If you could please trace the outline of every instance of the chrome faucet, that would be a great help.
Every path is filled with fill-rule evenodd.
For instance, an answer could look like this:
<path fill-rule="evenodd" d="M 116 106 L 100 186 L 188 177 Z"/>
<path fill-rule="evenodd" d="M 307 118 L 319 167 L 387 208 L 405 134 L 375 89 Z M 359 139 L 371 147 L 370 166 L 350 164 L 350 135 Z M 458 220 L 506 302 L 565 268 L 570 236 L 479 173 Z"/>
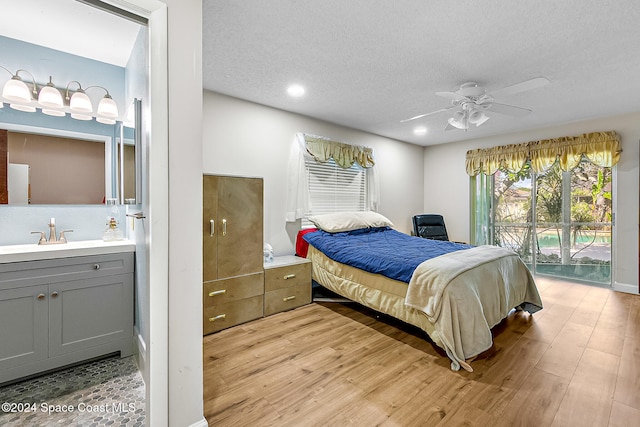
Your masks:
<path fill-rule="evenodd" d="M 58 240 L 57 237 L 56 229 L 55 224 L 55 218 L 50 218 L 50 221 L 48 225 L 49 227 L 49 237 L 48 242 L 53 243 L 57 243 Z"/>
<path fill-rule="evenodd" d="M 40 234 L 40 238 L 37 245 L 54 244 L 63 244 L 68 242 L 64 233 L 73 232 L 73 230 L 65 230 L 60 232 L 59 239 L 57 236 L 55 222 L 55 218 L 50 218 L 49 227 L 49 236 L 48 240 L 45 236 L 47 233 L 39 231 L 32 231 L 31 234 Z"/>

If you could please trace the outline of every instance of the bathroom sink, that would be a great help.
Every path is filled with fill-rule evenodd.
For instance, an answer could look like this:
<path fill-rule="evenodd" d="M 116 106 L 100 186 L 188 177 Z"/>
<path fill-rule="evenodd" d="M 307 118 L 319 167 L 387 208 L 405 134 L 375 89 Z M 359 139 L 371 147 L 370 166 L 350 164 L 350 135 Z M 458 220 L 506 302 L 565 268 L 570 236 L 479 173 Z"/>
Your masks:
<path fill-rule="evenodd" d="M 127 240 L 105 242 L 101 240 L 89 240 L 87 241 L 73 241 L 62 244 L 39 245 L 35 243 L 31 244 L 0 246 L 0 263 L 4 263 L 48 259 L 62 258 L 75 256 L 94 255 L 135 251 L 135 246 L 134 242 Z"/>

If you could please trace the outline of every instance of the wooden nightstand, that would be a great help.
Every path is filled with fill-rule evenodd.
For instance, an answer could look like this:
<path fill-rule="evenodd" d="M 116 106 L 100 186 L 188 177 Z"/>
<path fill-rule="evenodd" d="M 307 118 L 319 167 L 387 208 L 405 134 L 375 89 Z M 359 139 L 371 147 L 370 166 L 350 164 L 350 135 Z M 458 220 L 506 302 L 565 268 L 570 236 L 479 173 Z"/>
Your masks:
<path fill-rule="evenodd" d="M 295 256 L 283 256 L 279 257 L 275 257 L 273 262 L 264 264 L 265 278 L 264 315 L 266 316 L 301 306 L 311 302 L 311 261 L 307 259 Z"/>

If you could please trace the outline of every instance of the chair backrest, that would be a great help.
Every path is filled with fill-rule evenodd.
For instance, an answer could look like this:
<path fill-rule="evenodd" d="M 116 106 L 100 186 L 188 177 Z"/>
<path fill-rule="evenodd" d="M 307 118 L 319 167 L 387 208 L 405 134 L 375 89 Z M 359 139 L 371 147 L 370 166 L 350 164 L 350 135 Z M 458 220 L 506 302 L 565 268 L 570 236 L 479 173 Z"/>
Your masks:
<path fill-rule="evenodd" d="M 419 237 L 437 240 L 449 240 L 444 221 L 443 216 L 438 214 L 421 214 L 413 217 L 413 222 L 414 234 Z"/>

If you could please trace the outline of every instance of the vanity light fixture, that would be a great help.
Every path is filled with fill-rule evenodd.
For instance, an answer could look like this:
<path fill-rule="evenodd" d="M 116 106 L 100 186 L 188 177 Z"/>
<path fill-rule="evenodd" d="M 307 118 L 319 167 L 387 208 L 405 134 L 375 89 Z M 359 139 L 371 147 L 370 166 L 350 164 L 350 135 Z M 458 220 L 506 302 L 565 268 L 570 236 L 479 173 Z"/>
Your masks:
<path fill-rule="evenodd" d="M 17 70 L 15 74 L 3 66 L 2 68 L 11 74 L 12 78 L 6 82 L 3 88 L 2 95 L 6 100 L 10 101 L 10 107 L 17 110 L 28 112 L 36 112 L 36 108 L 30 105 L 32 98 L 32 92 L 19 75 L 22 72 L 29 74 L 31 76 L 33 83 L 33 92 L 37 97 L 37 87 L 33 75 L 27 71 L 22 69 Z"/>
<path fill-rule="evenodd" d="M 40 91 L 33 75 L 25 69 L 19 69 L 14 73 L 3 66 L 0 67 L 10 73 L 12 77 L 3 86 L 0 108 L 3 108 L 2 101 L 7 101 L 12 109 L 28 112 L 35 112 L 37 107 L 41 108 L 42 113 L 51 116 L 65 116 L 66 112 L 70 112 L 71 117 L 78 120 L 92 120 L 95 115 L 97 122 L 105 124 L 115 124 L 118 117 L 118 110 L 117 105 L 106 88 L 96 85 L 83 88 L 79 81 L 74 80 L 68 83 L 64 91 L 64 97 L 59 89 L 54 86 L 51 75 L 47 84 L 41 86 Z M 104 97 L 100 100 L 95 114 L 91 100 L 85 91 L 92 88 L 99 88 L 105 91 Z M 22 79 L 19 73 L 26 73 L 31 77 L 32 89 Z M 75 92 L 69 89 L 77 84 Z"/>
<path fill-rule="evenodd" d="M 98 105 L 97 111 L 97 115 L 96 120 L 101 123 L 106 124 L 115 124 L 115 120 L 118 116 L 118 110 L 117 106 L 115 102 L 110 95 L 107 89 L 101 86 L 91 86 L 86 89 L 93 88 L 93 87 L 103 89 L 106 93 L 100 101 Z"/>
<path fill-rule="evenodd" d="M 78 120 L 92 120 L 93 107 L 90 99 L 82 88 L 81 84 L 77 81 L 72 81 L 67 84 L 65 98 L 69 102 L 69 106 L 71 113 L 71 117 Z M 78 85 L 76 92 L 69 96 L 69 86 L 74 83 Z"/>
<path fill-rule="evenodd" d="M 56 88 L 52 82 L 52 78 L 50 75 L 48 84 L 42 87 L 38 96 L 38 103 L 42 108 L 42 113 L 47 115 L 63 117 L 66 113 L 61 109 L 65 106 L 60 91 Z"/>

